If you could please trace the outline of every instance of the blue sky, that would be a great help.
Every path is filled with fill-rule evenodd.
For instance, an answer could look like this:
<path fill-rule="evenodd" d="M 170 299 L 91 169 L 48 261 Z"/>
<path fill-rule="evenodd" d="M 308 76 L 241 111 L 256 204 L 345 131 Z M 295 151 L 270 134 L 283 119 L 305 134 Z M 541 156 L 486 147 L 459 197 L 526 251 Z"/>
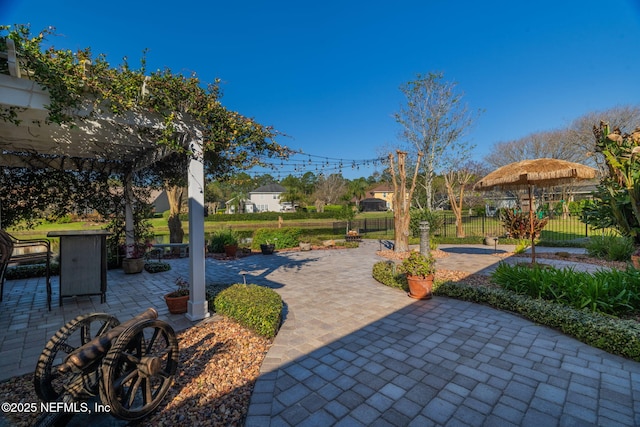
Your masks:
<path fill-rule="evenodd" d="M 473 157 L 480 161 L 497 142 L 518 139 L 531 133 L 563 127 L 585 113 L 640 102 L 640 0 L 484 1 L 469 0 L 321 1 L 185 1 L 181 2 L 121 0 L 90 4 L 85 1 L 0 0 L 0 24 L 30 24 L 34 32 L 53 25 L 60 36 L 49 39 L 56 48 L 78 49 L 90 46 L 94 53 L 105 53 L 113 66 L 126 56 L 132 66 L 138 66 L 142 51 L 148 48 L 147 69 L 152 70 L 168 67 L 175 72 L 196 73 L 204 83 L 219 77 L 223 81 L 224 105 L 288 135 L 280 143 L 320 158 L 345 159 L 344 177 L 369 176 L 373 166 L 352 170 L 350 160 L 378 158 L 384 148 L 399 144 L 399 127 L 392 117 L 404 101 L 399 86 L 415 77 L 416 73 L 443 72 L 446 80 L 456 82 L 470 108 L 484 110 L 465 139 L 476 146 Z M 283 175 L 292 170 L 285 167 L 281 169 Z"/>

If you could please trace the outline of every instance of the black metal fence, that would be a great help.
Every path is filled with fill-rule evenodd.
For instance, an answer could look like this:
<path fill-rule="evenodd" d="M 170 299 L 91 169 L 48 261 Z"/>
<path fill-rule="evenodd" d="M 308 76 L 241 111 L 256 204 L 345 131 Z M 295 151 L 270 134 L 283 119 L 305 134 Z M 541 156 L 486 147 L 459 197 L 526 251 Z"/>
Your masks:
<path fill-rule="evenodd" d="M 570 241 L 609 231 L 607 230 L 596 230 L 581 221 L 579 216 L 555 216 L 550 218 L 548 223 L 542 231 L 541 239 L 547 241 Z M 505 229 L 499 218 L 482 216 L 462 215 L 462 226 L 466 237 L 483 237 L 488 236 L 497 237 L 505 235 Z M 350 228 L 364 234 L 371 232 L 384 232 L 393 236 L 394 230 L 394 218 L 386 217 L 384 218 L 374 218 L 358 219 L 350 221 Z M 456 218 L 452 213 L 443 213 L 443 226 L 431 231 L 433 235 L 451 238 L 456 238 Z M 345 232 L 347 225 L 346 221 L 332 223 L 334 233 L 339 234 Z"/>
<path fill-rule="evenodd" d="M 394 219 L 389 217 L 382 218 L 368 218 L 351 220 L 348 227 L 352 230 L 357 230 L 362 234 L 372 232 L 385 232 L 390 234 L 394 234 Z M 347 223 L 346 221 L 333 223 L 333 230 L 336 235 L 346 231 Z"/>

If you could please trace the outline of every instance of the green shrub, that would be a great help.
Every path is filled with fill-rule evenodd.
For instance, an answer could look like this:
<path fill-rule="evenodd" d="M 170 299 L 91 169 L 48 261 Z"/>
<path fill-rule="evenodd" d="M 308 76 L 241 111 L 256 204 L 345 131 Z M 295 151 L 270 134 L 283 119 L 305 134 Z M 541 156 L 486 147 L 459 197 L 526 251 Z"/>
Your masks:
<path fill-rule="evenodd" d="M 145 272 L 146 271 L 150 273 L 155 273 L 168 271 L 171 269 L 171 265 L 169 263 L 163 262 L 146 262 L 144 265 Z"/>
<path fill-rule="evenodd" d="M 253 235 L 252 248 L 255 249 L 259 249 L 261 244 L 265 244 L 267 243 L 274 244 L 276 249 L 290 248 L 298 246 L 302 233 L 302 229 L 293 227 L 287 228 L 286 227 L 277 229 L 267 228 L 261 228 L 254 231 Z"/>
<path fill-rule="evenodd" d="M 268 212 L 244 213 L 226 214 L 220 211 L 215 215 L 210 215 L 205 218 L 205 222 L 221 222 L 244 221 L 268 221 L 277 222 L 280 216 L 286 222 L 287 220 L 308 219 L 327 219 L 336 218 L 335 212 L 306 212 L 302 210 L 294 212 Z M 180 218 L 184 221 L 188 221 L 188 214 L 181 214 Z"/>
<path fill-rule="evenodd" d="M 20 265 L 7 267 L 5 274 L 5 279 L 10 280 L 38 277 L 46 277 L 46 264 L 32 264 L 30 265 Z M 50 262 L 50 276 L 59 275 L 60 270 L 58 262 Z"/>
<path fill-rule="evenodd" d="M 283 303 L 281 297 L 274 291 L 268 288 L 256 285 L 251 285 L 235 284 L 219 292 L 214 301 L 215 312 L 233 318 L 241 324 L 255 331 L 259 334 L 268 338 L 274 337 L 279 329 L 282 318 Z"/>
<path fill-rule="evenodd" d="M 416 209 L 411 209 L 410 214 L 410 235 L 413 237 L 420 237 L 420 231 L 419 226 L 421 221 L 427 221 L 429 224 L 429 231 L 431 235 L 438 233 L 444 224 L 444 216 L 433 211 Z"/>
<path fill-rule="evenodd" d="M 377 281 L 387 286 L 404 290 L 408 292 L 408 286 L 406 278 L 406 275 L 400 272 L 397 265 L 392 261 L 381 261 L 374 264 L 372 275 Z"/>
<path fill-rule="evenodd" d="M 633 239 L 628 237 L 618 236 L 611 233 L 606 233 L 601 235 L 591 236 L 586 246 L 587 252 L 589 256 L 614 261 L 628 261 L 635 250 Z"/>

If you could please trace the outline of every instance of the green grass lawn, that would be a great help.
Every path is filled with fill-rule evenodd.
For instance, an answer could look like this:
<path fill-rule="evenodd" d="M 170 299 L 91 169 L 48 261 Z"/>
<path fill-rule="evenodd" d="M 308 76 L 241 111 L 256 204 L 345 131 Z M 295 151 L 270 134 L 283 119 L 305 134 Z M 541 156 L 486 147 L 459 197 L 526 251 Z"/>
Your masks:
<path fill-rule="evenodd" d="M 546 242 L 579 240 L 588 236 L 603 233 L 589 229 L 575 216 L 568 219 L 556 218 L 550 220 L 541 235 L 541 240 Z M 342 221 L 334 219 L 284 219 L 283 227 L 298 227 L 303 229 L 304 237 L 314 237 L 318 239 L 342 239 L 343 231 L 333 232 L 333 223 Z M 465 217 L 464 222 L 466 238 L 464 243 L 481 242 L 484 236 L 500 236 L 504 234 L 504 229 L 501 222 L 496 218 L 484 217 Z M 104 224 L 84 222 L 80 221 L 63 223 L 44 223 L 32 229 L 10 228 L 6 231 L 19 238 L 45 238 L 49 231 L 99 229 L 104 228 Z M 253 230 L 265 227 L 278 227 L 278 221 L 229 221 L 221 222 L 205 221 L 205 233 L 211 233 L 219 229 L 230 228 L 240 233 L 242 237 L 250 236 Z M 448 219 L 446 225 L 439 230 L 432 232 L 432 236 L 451 242 L 456 240 L 456 230 L 455 221 L 452 214 L 446 213 Z M 154 234 L 161 238 L 168 239 L 169 230 L 166 218 L 154 218 L 150 220 Z M 392 218 L 393 214 L 389 212 L 369 212 L 356 215 L 355 220 L 379 218 Z M 393 239 L 393 230 L 372 233 L 368 233 L 366 237 L 376 239 Z M 188 231 L 188 221 L 182 221 L 183 230 Z"/>

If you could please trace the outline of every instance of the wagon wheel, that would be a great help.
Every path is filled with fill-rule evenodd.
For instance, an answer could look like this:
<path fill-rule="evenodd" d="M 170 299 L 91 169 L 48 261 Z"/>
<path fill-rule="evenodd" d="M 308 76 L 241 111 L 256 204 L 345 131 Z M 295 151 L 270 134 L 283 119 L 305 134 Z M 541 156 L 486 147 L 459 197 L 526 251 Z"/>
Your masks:
<path fill-rule="evenodd" d="M 176 335 L 171 326 L 159 320 L 148 320 L 134 325 L 121 334 L 113 345 L 102 363 L 102 380 L 100 384 L 100 397 L 103 404 L 109 405 L 112 415 L 125 420 L 138 420 L 149 414 L 159 405 L 171 386 L 178 366 L 179 353 Z"/>
<path fill-rule="evenodd" d="M 92 313 L 78 316 L 63 326 L 48 342 L 39 357 L 34 375 L 34 384 L 37 395 L 42 401 L 56 401 L 66 392 L 71 393 L 75 396 L 80 396 L 82 392 L 89 391 L 95 395 L 97 391 L 97 372 L 98 362 L 94 366 L 80 372 L 74 371 L 61 372 L 56 368 L 63 363 L 66 356 L 91 340 L 95 337 L 103 334 L 120 323 L 117 318 L 105 313 Z"/>

